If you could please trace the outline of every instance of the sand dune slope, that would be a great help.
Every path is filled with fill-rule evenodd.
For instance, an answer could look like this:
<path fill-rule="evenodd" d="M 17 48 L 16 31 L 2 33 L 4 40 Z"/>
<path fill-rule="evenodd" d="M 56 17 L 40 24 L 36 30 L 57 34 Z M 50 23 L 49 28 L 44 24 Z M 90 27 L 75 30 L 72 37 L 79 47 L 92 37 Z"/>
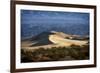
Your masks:
<path fill-rule="evenodd" d="M 80 45 L 84 45 L 88 42 L 84 40 L 85 41 L 79 40 L 73 40 L 64 38 L 60 36 L 53 34 L 55 35 L 49 35 L 49 40 L 55 44 L 64 45 L 64 46 L 77 45 L 82 46 Z"/>

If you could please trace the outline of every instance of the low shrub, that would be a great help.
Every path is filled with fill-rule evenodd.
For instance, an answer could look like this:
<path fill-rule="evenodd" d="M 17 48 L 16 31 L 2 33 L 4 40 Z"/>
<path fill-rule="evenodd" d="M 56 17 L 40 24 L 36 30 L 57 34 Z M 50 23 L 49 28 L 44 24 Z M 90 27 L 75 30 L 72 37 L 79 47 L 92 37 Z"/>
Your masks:
<path fill-rule="evenodd" d="M 22 48 L 21 53 L 21 62 L 38 62 L 51 61 L 55 61 L 70 60 L 82 60 L 89 59 L 89 45 L 79 46 L 72 45 L 69 47 L 59 47 L 45 48 L 47 49 L 42 48 L 36 49 L 33 51 L 24 51 Z"/>

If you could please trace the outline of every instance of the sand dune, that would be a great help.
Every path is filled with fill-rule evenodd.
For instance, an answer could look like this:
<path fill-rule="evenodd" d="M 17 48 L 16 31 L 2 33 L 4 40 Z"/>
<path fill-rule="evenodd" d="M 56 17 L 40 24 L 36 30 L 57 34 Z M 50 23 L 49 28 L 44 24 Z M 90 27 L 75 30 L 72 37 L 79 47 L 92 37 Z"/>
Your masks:
<path fill-rule="evenodd" d="M 80 39 L 76 40 L 72 38 L 76 38 L 76 39 L 81 36 L 73 35 L 66 34 L 62 32 L 57 32 L 53 31 L 50 33 L 44 33 L 36 37 L 36 39 L 29 40 L 31 39 L 24 41 L 22 41 L 21 44 L 21 48 L 27 50 L 31 50 L 36 49 L 43 48 L 47 49 L 45 48 L 59 47 L 68 47 L 72 45 L 76 45 L 80 46 L 85 45 L 88 43 L 88 40 L 78 40 Z"/>
<path fill-rule="evenodd" d="M 55 35 L 49 35 L 49 40 L 55 44 L 57 44 L 66 46 L 75 45 L 80 45 L 78 46 L 84 45 L 88 42 L 86 41 L 81 41 L 83 40 L 79 41 L 81 40 L 76 40 L 66 39 L 60 36 L 53 34 Z"/>

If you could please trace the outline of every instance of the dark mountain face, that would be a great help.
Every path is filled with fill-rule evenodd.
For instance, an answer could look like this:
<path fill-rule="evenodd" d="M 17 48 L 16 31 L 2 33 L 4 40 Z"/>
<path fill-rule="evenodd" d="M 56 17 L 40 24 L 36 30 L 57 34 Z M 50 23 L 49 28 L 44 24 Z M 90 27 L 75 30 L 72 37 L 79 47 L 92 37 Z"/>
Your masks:
<path fill-rule="evenodd" d="M 41 24 L 36 24 L 35 28 L 34 26 L 32 27 L 28 26 L 28 24 L 23 24 L 22 26 L 21 33 L 21 37 L 22 39 L 26 37 L 30 37 L 35 36 L 43 32 L 49 32 L 53 30 L 54 31 L 63 32 L 67 34 L 72 34 L 85 36 L 83 35 L 89 35 L 89 25 L 82 23 L 84 24 L 46 24 L 48 25 L 44 24 L 43 25 Z M 73 23 L 74 23 L 74 22 L 73 21 Z M 45 25 L 45 26 L 44 27 L 44 25 Z M 65 26 L 64 27 L 64 25 L 65 25 Z"/>
<path fill-rule="evenodd" d="M 39 34 L 46 31 L 46 32 L 53 31 L 63 32 L 67 34 L 83 35 L 89 35 L 89 26 L 90 22 L 89 24 L 90 17 L 89 13 L 79 12 L 68 12 L 52 11 L 47 11 L 31 10 L 21 10 L 21 39 L 38 35 Z"/>

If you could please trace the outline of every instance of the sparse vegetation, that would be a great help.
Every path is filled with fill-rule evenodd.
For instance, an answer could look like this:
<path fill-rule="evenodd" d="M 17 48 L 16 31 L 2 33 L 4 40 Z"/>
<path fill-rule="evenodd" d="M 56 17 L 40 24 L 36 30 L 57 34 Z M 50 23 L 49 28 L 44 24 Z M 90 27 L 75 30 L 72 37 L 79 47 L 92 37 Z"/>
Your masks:
<path fill-rule="evenodd" d="M 67 60 L 65 61 L 70 60 L 82 60 L 89 59 L 89 45 L 80 46 L 72 45 L 69 47 L 54 47 L 45 49 L 43 48 L 36 49 L 32 51 L 26 51 L 22 49 L 21 52 L 21 62 L 37 62 L 52 61 L 62 61 Z"/>

